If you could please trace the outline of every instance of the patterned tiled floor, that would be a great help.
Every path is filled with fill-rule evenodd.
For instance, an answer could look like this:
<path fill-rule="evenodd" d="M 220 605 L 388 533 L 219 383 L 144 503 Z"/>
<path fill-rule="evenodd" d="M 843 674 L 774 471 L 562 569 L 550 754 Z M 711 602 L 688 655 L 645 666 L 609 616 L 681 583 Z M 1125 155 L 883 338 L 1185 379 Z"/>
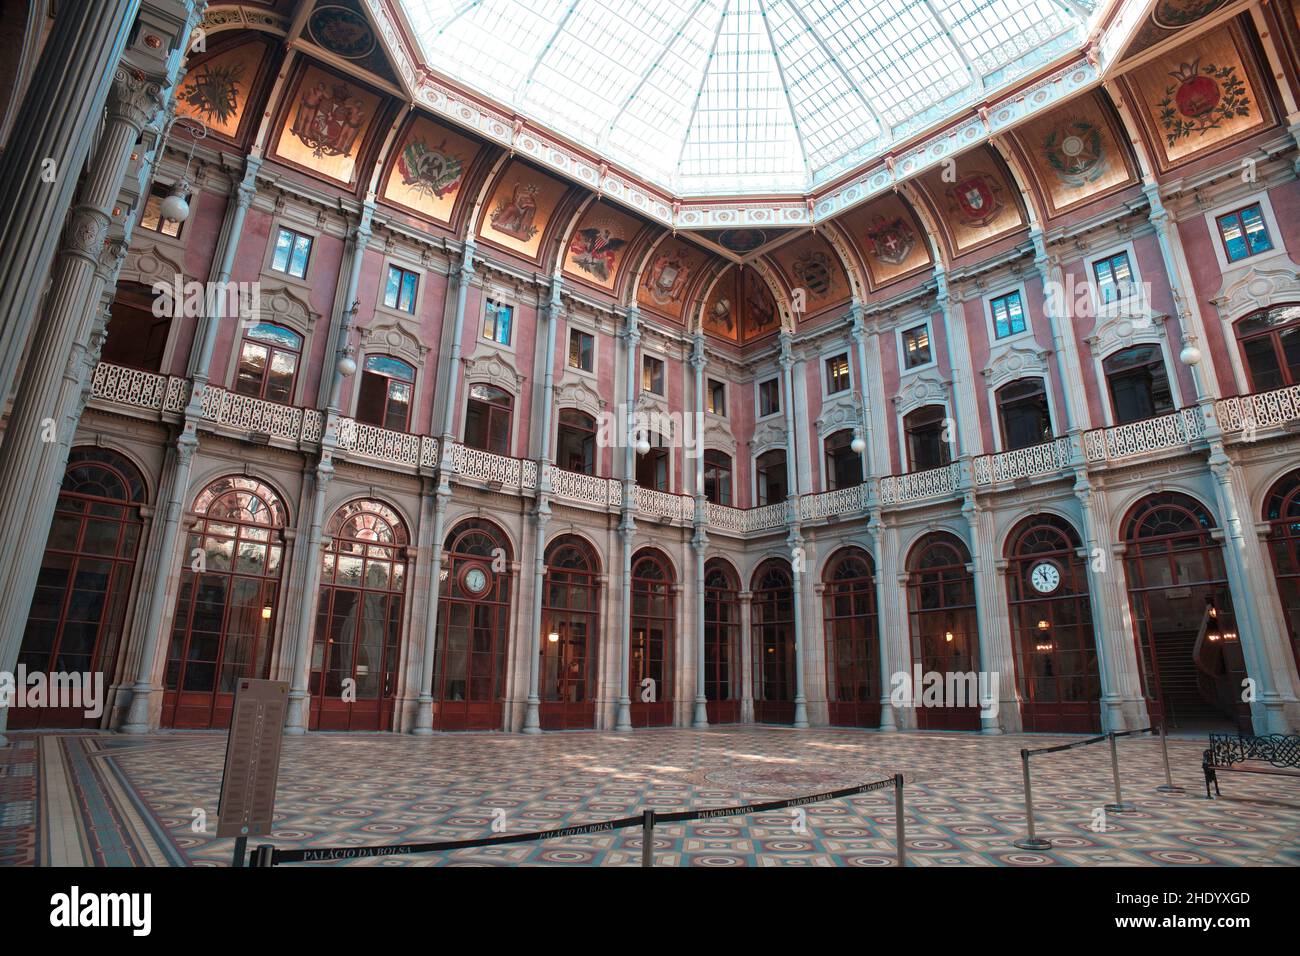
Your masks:
<path fill-rule="evenodd" d="M 1053 840 L 1053 850 L 1031 854 L 1011 845 L 1025 833 L 1019 752 L 1069 738 L 875 733 L 847 730 L 750 727 L 541 735 L 448 735 L 420 738 L 385 735 L 311 735 L 284 740 L 273 843 L 283 847 L 334 846 L 473 838 L 499 832 L 540 830 L 632 815 L 648 807 L 663 811 L 718 806 L 813 793 L 904 773 L 908 865 L 1300 865 L 1300 789 L 1294 779 L 1223 774 L 1223 799 L 1206 802 L 1199 765 L 1203 739 L 1170 740 L 1175 782 L 1186 788 L 1184 796 L 1158 793 L 1163 773 L 1158 740 L 1131 738 L 1119 741 L 1124 797 L 1137 811 L 1100 820 L 1096 809 L 1113 800 L 1108 747 L 1104 744 L 1033 758 L 1035 806 L 1039 835 Z M 0 749 L 0 865 L 228 865 L 234 841 L 213 837 L 224 752 L 224 734 L 170 734 L 145 737 L 98 735 L 16 735 L 15 745 Z M 658 827 L 655 863 L 667 866 L 882 866 L 895 862 L 893 792 L 888 790 L 804 807 L 803 826 L 791 810 Z M 423 856 L 361 860 L 347 865 L 640 864 L 640 831 L 636 829 Z"/>

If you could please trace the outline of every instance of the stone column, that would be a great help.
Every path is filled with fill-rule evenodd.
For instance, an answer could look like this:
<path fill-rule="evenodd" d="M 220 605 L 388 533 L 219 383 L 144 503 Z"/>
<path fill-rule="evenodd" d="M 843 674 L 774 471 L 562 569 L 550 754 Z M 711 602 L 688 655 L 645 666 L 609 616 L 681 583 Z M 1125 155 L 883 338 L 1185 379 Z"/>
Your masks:
<path fill-rule="evenodd" d="M 1064 272 L 1058 255 L 1048 255 L 1042 231 L 1036 227 L 1030 231 L 1035 250 L 1034 263 L 1044 287 L 1046 311 L 1052 337 L 1055 362 L 1063 394 L 1066 431 L 1073 436 L 1072 453 L 1074 457 L 1081 457 L 1082 449 L 1078 434 L 1088 426 L 1087 398 L 1082 375 L 1079 355 L 1070 312 L 1070 297 L 1065 294 Z"/>
<path fill-rule="evenodd" d="M 871 538 L 871 549 L 874 563 L 878 629 L 878 645 L 881 691 L 880 703 L 881 713 L 880 730 L 885 731 L 896 731 L 900 729 L 891 698 L 893 673 L 910 671 L 907 639 L 908 623 L 897 599 L 906 590 L 889 586 L 887 582 L 898 579 L 900 572 L 896 526 L 884 522 L 880 508 L 872 509 L 868 527 Z"/>
<path fill-rule="evenodd" d="M 622 732 L 631 730 L 629 677 L 631 628 L 630 622 L 632 553 L 635 535 L 636 485 L 635 481 L 636 401 L 638 392 L 637 353 L 640 339 L 639 322 L 639 309 L 634 305 L 628 308 L 623 339 L 626 363 L 625 402 L 625 421 L 628 432 L 622 436 L 625 446 L 621 512 L 619 528 L 622 565 L 622 603 L 620 627 L 620 658 L 618 680 L 619 693 L 616 713 L 615 730 Z"/>
<path fill-rule="evenodd" d="M 292 621 L 292 628 L 285 627 L 285 639 L 289 641 L 289 631 L 292 630 L 292 646 L 287 649 L 292 663 L 288 707 L 284 732 L 290 735 L 306 734 L 309 723 L 309 681 L 315 612 L 322 569 L 322 534 L 325 500 L 333 475 L 332 450 L 326 449 L 311 475 L 309 486 L 310 506 L 307 510 L 306 536 L 298 556 L 299 586 L 286 588 L 287 605 L 296 605 L 296 615 Z"/>
<path fill-rule="evenodd" d="M 792 349 L 792 336 L 787 330 L 780 334 L 780 364 L 782 371 L 785 395 L 784 407 L 788 441 L 787 460 L 788 487 L 789 491 L 786 503 L 787 543 L 791 559 L 795 640 L 795 680 L 794 727 L 808 727 L 806 699 L 804 692 L 803 578 L 805 559 L 804 541 L 801 534 L 799 504 L 800 484 L 796 450 L 798 445 L 794 414 L 795 396 L 793 369 L 795 364 Z"/>
<path fill-rule="evenodd" d="M 419 691 L 415 719 L 411 731 L 415 736 L 428 736 L 433 734 L 432 720 L 433 688 L 442 562 L 443 539 L 447 504 L 452 496 L 446 471 L 440 473 L 434 500 L 433 541 L 431 546 L 430 579 L 419 680 Z"/>
<path fill-rule="evenodd" d="M 72 214 L 21 377 L 0 450 L 0 525 L 15 542 L 45 542 L 81 406 L 86 350 L 109 276 L 115 277 L 127 248 L 123 242 L 105 243 L 111 216 L 134 144 L 147 123 L 163 108 L 159 84 L 119 69 L 109 98 L 108 119 L 79 201 Z M 24 547 L 0 549 L 0 627 L 0 670 L 11 670 L 18 654 L 41 563 Z"/>
<path fill-rule="evenodd" d="M 38 319 L 38 309 L 67 214 L 101 117 L 111 84 L 121 84 L 128 74 L 118 65 L 140 5 L 140 0 L 83 0 L 61 4 L 0 162 L 0 286 L 5 292 L 0 298 L 0 402 L 8 398 L 27 341 Z M 101 219 L 90 212 L 78 212 L 71 229 L 94 257 L 107 227 L 107 214 Z M 102 144 L 91 177 L 105 174 L 103 164 L 111 155 Z M 116 196 L 122 177 L 121 170 L 111 184 L 110 200 Z M 7 620 L 4 633 L 12 633 Z M 109 139 L 109 129 L 100 139 Z"/>
<path fill-rule="evenodd" d="M 695 448 L 694 532 L 692 540 L 696 589 L 694 608 L 695 625 L 693 629 L 696 654 L 695 693 L 692 726 L 704 729 L 708 724 L 705 678 L 706 656 L 705 638 L 704 591 L 706 552 L 708 544 L 707 527 L 708 520 L 707 503 L 704 494 L 704 462 L 703 453 L 705 409 L 705 395 L 704 370 L 707 362 L 702 331 L 697 329 L 694 335 L 693 350 L 690 361 L 694 374 L 695 402 Z"/>
<path fill-rule="evenodd" d="M 949 353 L 952 382 L 952 396 L 959 448 L 959 457 L 969 459 L 982 453 L 979 405 L 975 385 L 975 373 L 972 366 L 964 312 L 959 300 L 954 300 L 950 293 L 946 274 L 942 268 L 935 268 L 937 286 L 936 297 L 942 316 Z"/>
<path fill-rule="evenodd" d="M 740 719 L 742 723 L 750 723 L 754 722 L 753 673 L 753 644 L 751 631 L 752 623 L 752 591 L 740 590 L 737 596 L 739 605 L 741 634 L 741 698 Z"/>
<path fill-rule="evenodd" d="M 981 700 L 981 732 L 985 734 L 1000 734 L 1004 729 L 1014 732 L 1020 731 L 1021 722 L 1008 620 L 1001 577 L 995 565 L 994 537 L 991 516 L 987 509 L 979 506 L 972 493 L 967 493 L 962 512 L 968 523 L 977 611 L 980 670 L 998 676 L 998 714 L 989 716 L 982 714 L 987 702 Z"/>

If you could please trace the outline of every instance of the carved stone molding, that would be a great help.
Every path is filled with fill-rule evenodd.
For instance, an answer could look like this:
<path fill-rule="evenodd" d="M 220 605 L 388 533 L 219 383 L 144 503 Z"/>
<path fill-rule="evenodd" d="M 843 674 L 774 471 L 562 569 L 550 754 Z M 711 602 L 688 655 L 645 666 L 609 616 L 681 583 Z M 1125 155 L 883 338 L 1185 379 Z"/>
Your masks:
<path fill-rule="evenodd" d="M 1300 300 L 1300 273 L 1294 263 L 1287 259 L 1285 264 L 1274 268 L 1261 268 L 1253 266 L 1233 280 L 1226 278 L 1219 294 L 1212 301 L 1225 321 L 1232 322 L 1244 315 L 1279 302 Z"/>
<path fill-rule="evenodd" d="M 131 248 L 122 267 L 118 281 L 135 282 L 150 286 L 158 280 L 172 286 L 178 275 L 184 278 L 185 274 L 182 264 L 168 252 L 163 251 L 154 243 Z"/>
<path fill-rule="evenodd" d="M 467 383 L 484 382 L 500 387 L 517 395 L 521 391 L 525 378 L 509 365 L 496 353 L 490 353 L 486 355 L 462 359 Z"/>
<path fill-rule="evenodd" d="M 369 325 L 361 330 L 360 344 L 363 351 L 370 353 L 387 353 L 404 359 L 418 368 L 422 367 L 429 350 L 419 339 L 418 328 L 415 324 L 394 316 L 381 315 L 375 318 Z"/>
<path fill-rule="evenodd" d="M 320 315 L 312 309 L 305 299 L 293 289 L 286 286 L 261 290 L 259 320 L 280 324 L 304 333 L 310 333 Z"/>
<path fill-rule="evenodd" d="M 1167 316 L 1163 314 L 1149 316 L 1121 314 L 1099 316 L 1095 328 L 1086 340 L 1094 357 L 1103 358 L 1115 351 L 1133 344 L 1146 343 L 1161 344 L 1167 335 L 1164 326 Z"/>
<path fill-rule="evenodd" d="M 988 388 L 994 390 L 1006 383 L 1024 377 L 1044 377 L 1047 370 L 1047 358 L 1050 353 L 1045 349 L 1012 345 L 1000 352 L 981 373 L 984 377 Z"/>
<path fill-rule="evenodd" d="M 555 389 L 555 408 L 577 408 L 593 416 L 599 416 L 608 405 L 602 397 L 582 379 L 567 375 Z"/>
<path fill-rule="evenodd" d="M 716 449 L 724 451 L 734 458 L 737 450 L 737 442 L 731 432 L 729 423 L 719 419 L 706 416 L 703 447 Z"/>
<path fill-rule="evenodd" d="M 917 408 L 932 404 L 947 404 L 950 400 L 950 383 L 941 378 L 935 371 L 920 373 L 900 388 L 899 392 L 892 400 L 899 415 L 904 415 Z"/>
<path fill-rule="evenodd" d="M 861 404 L 856 394 L 851 392 L 843 392 L 832 397 L 823 404 L 821 413 L 815 422 L 819 437 L 824 437 L 844 428 L 858 429 L 861 423 Z"/>
<path fill-rule="evenodd" d="M 787 432 L 783 423 L 772 420 L 760 424 L 755 427 L 751 441 L 751 448 L 755 456 L 771 448 L 784 447 L 788 444 L 787 439 Z"/>

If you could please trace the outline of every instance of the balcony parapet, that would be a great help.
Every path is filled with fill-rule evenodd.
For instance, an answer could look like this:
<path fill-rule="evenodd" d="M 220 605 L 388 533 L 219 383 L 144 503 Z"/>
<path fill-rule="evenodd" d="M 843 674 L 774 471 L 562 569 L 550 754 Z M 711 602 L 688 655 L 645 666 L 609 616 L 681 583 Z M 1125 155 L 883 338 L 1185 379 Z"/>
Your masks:
<path fill-rule="evenodd" d="M 1300 384 L 1272 390 L 1223 399 L 1216 403 L 1215 414 L 1220 427 L 1226 433 L 1236 435 L 1242 440 L 1253 441 L 1259 429 L 1287 426 L 1300 420 Z"/>
<path fill-rule="evenodd" d="M 1057 474 L 1069 468 L 1071 463 L 1071 438 L 1059 437 L 1035 445 L 974 458 L 972 464 L 976 488 L 1000 483 Z"/>
<path fill-rule="evenodd" d="M 1171 449 L 1188 449 L 1205 435 L 1205 419 L 1203 411 L 1198 407 L 1190 407 L 1168 414 L 1110 427 L 1094 429 L 1084 433 L 1083 440 L 1085 457 L 1088 463 L 1113 462 Z"/>

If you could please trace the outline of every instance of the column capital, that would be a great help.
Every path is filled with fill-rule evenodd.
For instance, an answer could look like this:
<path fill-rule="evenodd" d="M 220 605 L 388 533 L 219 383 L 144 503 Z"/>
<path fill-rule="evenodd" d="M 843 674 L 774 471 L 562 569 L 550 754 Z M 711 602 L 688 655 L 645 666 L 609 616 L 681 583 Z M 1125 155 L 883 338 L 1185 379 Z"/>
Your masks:
<path fill-rule="evenodd" d="M 120 121 L 129 124 L 138 134 L 165 107 L 161 82 L 120 63 L 114 73 L 107 101 L 107 111 L 110 121 Z"/>

